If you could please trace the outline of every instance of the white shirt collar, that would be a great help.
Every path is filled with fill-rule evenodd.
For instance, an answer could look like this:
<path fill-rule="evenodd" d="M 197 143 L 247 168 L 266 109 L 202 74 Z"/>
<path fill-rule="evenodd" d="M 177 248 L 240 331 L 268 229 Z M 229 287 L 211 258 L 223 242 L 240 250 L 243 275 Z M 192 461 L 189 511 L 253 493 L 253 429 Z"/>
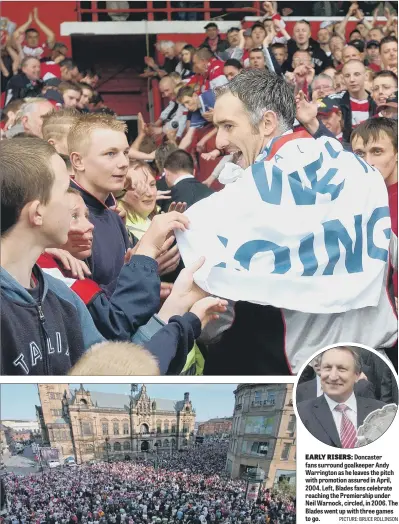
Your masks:
<path fill-rule="evenodd" d="M 182 175 L 176 179 L 173 185 L 176 186 L 178 182 L 179 182 L 185 179 L 194 178 L 194 176 L 190 174 L 185 174 L 187 175 Z"/>
<path fill-rule="evenodd" d="M 288 130 L 281 135 L 273 138 L 269 141 L 255 160 L 255 163 L 263 161 L 267 156 L 271 147 L 272 143 L 279 138 L 293 133 L 293 130 Z"/>
<path fill-rule="evenodd" d="M 344 404 L 349 408 L 356 413 L 357 413 L 357 403 L 356 398 L 354 394 L 354 392 L 352 392 L 351 396 L 344 402 L 337 402 L 332 399 L 324 393 L 324 396 L 329 406 L 331 411 L 333 411 L 337 405 L 342 404 Z"/>

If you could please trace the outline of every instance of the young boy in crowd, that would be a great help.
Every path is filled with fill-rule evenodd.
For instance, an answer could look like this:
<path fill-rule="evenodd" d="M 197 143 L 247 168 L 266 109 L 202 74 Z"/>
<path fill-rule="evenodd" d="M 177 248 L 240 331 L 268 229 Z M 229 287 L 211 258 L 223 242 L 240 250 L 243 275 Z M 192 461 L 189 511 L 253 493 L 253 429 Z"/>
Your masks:
<path fill-rule="evenodd" d="M 77 122 L 71 127 L 67 140 L 70 157 L 74 172 L 74 178 L 71 182 L 71 186 L 80 192 L 90 213 L 90 220 L 94 226 L 92 255 L 90 259 L 90 264 L 93 280 L 103 287 L 110 296 L 115 289 L 116 281 L 123 266 L 126 251 L 132 246 L 129 241 L 124 223 L 117 213 L 110 208 L 116 206 L 116 200 L 112 194 L 120 192 L 124 189 L 129 162 L 128 154 L 129 148 L 126 136 L 126 124 L 109 115 L 101 114 L 87 114 L 81 116 Z"/>
<path fill-rule="evenodd" d="M 1 235 L 2 239 L 1 266 L 2 305 L 1 312 L 2 341 L 1 374 L 66 374 L 90 346 L 104 340 L 97 330 L 87 309 L 79 297 L 62 282 L 42 273 L 36 262 L 42 252 L 48 247 L 66 244 L 71 220 L 68 194 L 69 176 L 64 162 L 51 145 L 40 139 L 35 138 L 17 138 L 0 142 L 2 187 L 1 216 Z M 198 301 L 204 294 L 198 290 L 186 272 L 176 289 L 175 297 L 169 297 L 158 315 L 159 331 L 147 347 L 163 348 L 159 358 L 159 367 L 165 371 L 168 366 L 165 359 L 184 361 L 187 353 L 187 343 L 199 335 L 201 321 L 204 326 L 214 316 L 215 312 L 224 310 L 224 302 L 210 297 Z M 193 307 L 190 303 L 193 297 L 197 307 L 185 319 L 192 325 L 189 338 L 172 316 Z M 164 242 L 166 234 L 158 228 L 156 234 L 157 238 L 151 248 L 149 242 L 138 247 L 138 251 L 147 249 L 156 255 L 156 245 Z M 168 233 L 174 228 L 184 229 L 188 219 L 177 213 L 166 229 Z M 162 324 L 171 321 L 164 329 Z M 197 264 L 192 273 L 202 264 Z M 162 329 L 168 332 L 162 336 Z M 175 367 L 179 364 L 172 362 Z"/>

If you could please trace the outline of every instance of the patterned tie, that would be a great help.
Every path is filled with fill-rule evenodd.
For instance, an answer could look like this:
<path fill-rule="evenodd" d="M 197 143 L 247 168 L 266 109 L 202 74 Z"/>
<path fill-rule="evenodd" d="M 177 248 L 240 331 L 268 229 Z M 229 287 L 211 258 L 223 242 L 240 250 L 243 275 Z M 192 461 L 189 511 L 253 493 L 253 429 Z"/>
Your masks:
<path fill-rule="evenodd" d="M 342 414 L 341 424 L 340 429 L 340 437 L 342 448 L 354 448 L 357 441 L 357 433 L 356 429 L 353 424 L 347 416 L 346 411 L 350 408 L 345 404 L 338 404 L 334 409 Z"/>

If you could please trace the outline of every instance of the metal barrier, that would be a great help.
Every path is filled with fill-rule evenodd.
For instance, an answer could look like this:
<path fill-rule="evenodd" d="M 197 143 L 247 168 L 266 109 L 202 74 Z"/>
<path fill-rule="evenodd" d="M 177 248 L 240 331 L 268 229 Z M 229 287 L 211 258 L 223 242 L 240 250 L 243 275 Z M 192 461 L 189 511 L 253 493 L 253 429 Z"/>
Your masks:
<path fill-rule="evenodd" d="M 78 21 L 82 21 L 82 14 L 92 14 L 92 22 L 98 21 L 98 14 L 110 14 L 127 13 L 138 14 L 142 13 L 147 15 L 147 21 L 154 21 L 154 14 L 158 13 L 165 14 L 168 21 L 173 21 L 172 15 L 180 12 L 191 13 L 199 13 L 203 14 L 203 20 L 210 20 L 219 16 L 223 17 L 229 14 L 237 13 L 237 15 L 244 13 L 253 12 L 255 16 L 260 16 L 262 12 L 261 9 L 261 1 L 256 1 L 248 2 L 248 6 L 244 7 L 231 8 L 211 7 L 211 1 L 203 1 L 203 7 L 172 7 L 172 2 L 168 0 L 163 8 L 154 7 L 154 1 L 146 1 L 146 8 L 112 9 L 102 9 L 96 8 L 82 9 L 79 2 L 77 2 L 76 9 L 78 17 Z"/>

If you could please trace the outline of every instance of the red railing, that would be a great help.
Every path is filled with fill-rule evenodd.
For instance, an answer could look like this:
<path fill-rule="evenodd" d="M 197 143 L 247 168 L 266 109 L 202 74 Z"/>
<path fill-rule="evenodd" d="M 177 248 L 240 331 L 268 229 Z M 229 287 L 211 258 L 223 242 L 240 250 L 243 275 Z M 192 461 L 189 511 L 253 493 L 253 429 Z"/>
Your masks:
<path fill-rule="evenodd" d="M 203 1 L 203 7 L 183 7 L 179 8 L 171 6 L 171 1 L 167 0 L 166 7 L 160 8 L 154 7 L 154 3 L 158 2 L 148 1 L 145 8 L 113 9 L 100 9 L 96 8 L 84 9 L 80 7 L 79 1 L 76 8 L 79 21 L 82 21 L 82 14 L 92 14 L 92 21 L 98 21 L 98 14 L 123 13 L 146 14 L 147 21 L 154 21 L 154 13 L 166 14 L 168 21 L 172 21 L 172 16 L 174 13 L 185 12 L 189 13 L 194 12 L 203 14 L 203 20 L 209 20 L 214 17 L 223 16 L 226 14 L 237 13 L 238 18 L 243 13 L 250 12 L 256 16 L 260 16 L 262 14 L 260 1 L 248 2 L 248 7 L 240 8 L 220 8 L 211 7 L 211 1 Z"/>

